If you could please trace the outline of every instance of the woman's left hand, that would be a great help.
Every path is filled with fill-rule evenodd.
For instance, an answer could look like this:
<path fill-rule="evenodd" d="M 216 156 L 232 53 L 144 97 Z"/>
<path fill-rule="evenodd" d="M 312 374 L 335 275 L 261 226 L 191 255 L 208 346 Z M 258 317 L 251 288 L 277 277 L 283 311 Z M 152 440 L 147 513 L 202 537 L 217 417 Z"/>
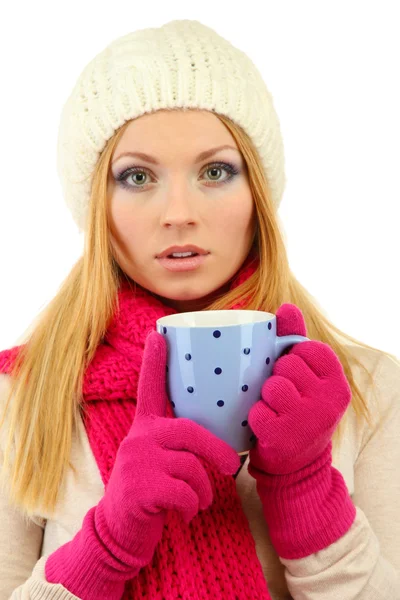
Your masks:
<path fill-rule="evenodd" d="M 250 450 L 248 472 L 255 479 L 271 541 L 280 557 L 290 559 L 298 559 L 319 551 L 335 542 L 347 532 L 355 519 L 356 511 L 342 474 L 332 464 L 332 435 L 351 400 L 351 390 L 339 359 L 328 344 L 311 340 L 293 345 L 288 353 L 278 358 L 274 365 L 272 374 L 265 382 L 262 388 L 261 399 L 249 411 L 248 422 L 257 438 L 255 447 Z M 277 335 L 296 334 L 306 336 L 306 329 L 302 312 L 293 304 L 282 304 L 277 313 Z"/>
<path fill-rule="evenodd" d="M 287 474 L 297 471 L 316 460 L 326 449 L 337 426 L 351 400 L 351 390 L 339 359 L 329 345 L 319 341 L 312 340 L 295 344 L 290 348 L 289 352 L 276 360 L 271 376 L 263 383 L 261 398 L 251 409 L 248 418 L 249 425 L 257 438 L 256 445 L 250 452 L 250 463 L 258 469 L 271 474 Z M 307 336 L 306 328 L 303 316 L 299 308 L 292 304 L 283 304 L 276 313 L 278 336 L 293 334 Z"/>

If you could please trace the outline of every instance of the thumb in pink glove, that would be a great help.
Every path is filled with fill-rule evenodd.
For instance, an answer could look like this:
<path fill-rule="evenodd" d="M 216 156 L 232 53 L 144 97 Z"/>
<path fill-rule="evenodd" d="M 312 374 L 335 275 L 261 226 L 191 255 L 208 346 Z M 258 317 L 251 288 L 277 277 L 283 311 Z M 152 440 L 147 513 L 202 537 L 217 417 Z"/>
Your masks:
<path fill-rule="evenodd" d="M 71 541 L 61 547 L 48 557 L 45 567 L 46 580 L 53 583 L 59 583 L 83 600 L 116 600 L 122 597 L 126 581 L 137 575 L 141 568 L 151 561 L 156 545 L 161 539 L 167 510 L 178 510 L 187 523 L 200 511 L 212 503 L 212 489 L 207 473 L 198 457 L 204 458 L 223 474 L 232 475 L 237 471 L 241 460 L 230 446 L 190 419 L 166 417 L 167 397 L 165 380 L 167 349 L 166 338 L 154 331 L 147 337 L 138 386 L 137 410 L 130 431 L 119 447 L 104 497 L 85 516 L 82 528 Z"/>
<path fill-rule="evenodd" d="M 264 383 L 261 394 L 262 398 L 251 408 L 248 421 L 257 438 L 256 446 L 250 451 L 249 473 L 257 480 L 257 490 L 261 499 L 272 542 L 282 558 L 300 558 L 323 549 L 341 537 L 349 528 L 354 520 L 356 512 L 341 473 L 332 466 L 332 436 L 351 399 L 351 390 L 338 357 L 328 345 L 320 341 L 311 340 L 296 344 L 275 362 L 272 374 Z M 294 304 L 283 304 L 277 312 L 277 335 L 297 334 L 306 336 L 306 329 L 302 313 Z"/>

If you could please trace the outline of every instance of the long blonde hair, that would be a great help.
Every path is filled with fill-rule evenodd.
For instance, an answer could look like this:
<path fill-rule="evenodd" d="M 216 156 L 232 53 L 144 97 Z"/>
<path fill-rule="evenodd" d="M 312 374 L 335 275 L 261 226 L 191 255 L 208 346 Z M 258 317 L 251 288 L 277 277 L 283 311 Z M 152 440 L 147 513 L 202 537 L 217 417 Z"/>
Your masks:
<path fill-rule="evenodd" d="M 121 277 L 128 277 L 121 269 L 115 259 L 110 241 L 107 184 L 113 151 L 128 125 L 128 120 L 107 143 L 98 161 L 92 182 L 88 227 L 85 239 L 83 256 L 76 262 L 55 296 L 42 311 L 19 354 L 11 373 L 11 386 L 0 427 L 3 423 L 12 396 L 8 427 L 8 434 L 2 468 L 10 473 L 7 482 L 10 501 L 21 509 L 25 516 L 33 515 L 39 506 L 48 512 L 54 511 L 68 467 L 76 470 L 70 461 L 72 437 L 81 416 L 83 378 L 86 366 L 90 363 L 118 305 L 118 290 Z M 259 268 L 246 282 L 215 300 L 206 310 L 226 309 L 244 298 L 252 298 L 243 308 L 275 312 L 283 302 L 295 303 L 301 310 L 305 319 L 308 337 L 325 342 L 331 346 L 340 359 L 352 390 L 352 404 L 358 420 L 364 418 L 370 423 L 368 407 L 353 377 L 350 362 L 350 351 L 335 334 L 374 351 L 380 351 L 358 341 L 336 328 L 325 316 L 315 300 L 296 279 L 290 269 L 278 217 L 270 198 L 268 184 L 256 150 L 247 134 L 229 118 L 215 113 L 232 134 L 246 162 L 258 219 L 258 229 L 255 242 L 260 256 Z M 335 432 L 334 443 L 339 443 L 344 418 Z M 365 365 L 356 361 L 366 371 Z M 372 375 L 367 372 L 372 384 Z"/>

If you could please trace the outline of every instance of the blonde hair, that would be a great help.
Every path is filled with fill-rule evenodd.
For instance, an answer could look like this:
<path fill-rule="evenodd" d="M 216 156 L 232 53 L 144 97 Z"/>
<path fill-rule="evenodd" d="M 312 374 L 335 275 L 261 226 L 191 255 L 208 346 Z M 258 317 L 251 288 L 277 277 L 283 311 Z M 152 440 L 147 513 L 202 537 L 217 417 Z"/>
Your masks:
<path fill-rule="evenodd" d="M 33 515 L 39 506 L 50 513 L 54 511 L 68 467 L 77 472 L 70 461 L 72 437 L 82 413 L 82 387 L 85 368 L 93 358 L 118 305 L 118 288 L 122 277 L 129 279 L 116 262 L 110 240 L 107 183 L 112 155 L 117 144 L 129 124 L 129 120 L 109 140 L 98 161 L 92 181 L 88 226 L 83 255 L 75 264 L 55 296 L 43 310 L 14 364 L 11 374 L 11 388 L 4 411 L 1 427 L 12 395 L 7 442 L 4 454 L 3 470 L 9 470 L 8 489 L 11 502 L 19 507 L 25 516 Z M 350 350 L 336 338 L 336 334 L 372 350 L 380 351 L 360 342 L 336 328 L 322 313 L 315 300 L 303 287 L 291 272 L 277 214 L 271 201 L 267 182 L 256 150 L 247 134 L 227 117 L 216 114 L 233 136 L 246 162 L 250 184 L 258 218 L 256 239 L 260 260 L 257 270 L 247 281 L 214 301 L 206 310 L 215 310 L 229 307 L 243 299 L 250 298 L 243 308 L 275 312 L 283 302 L 295 303 L 304 314 L 308 337 L 328 343 L 340 359 L 352 390 L 352 404 L 358 420 L 365 417 L 370 424 L 368 407 L 354 379 L 350 364 Z M 339 443 L 344 418 L 334 434 L 334 443 Z M 15 454 L 11 468 L 12 450 Z M 365 366 L 356 360 L 366 372 Z M 367 372 L 372 384 L 372 375 Z"/>

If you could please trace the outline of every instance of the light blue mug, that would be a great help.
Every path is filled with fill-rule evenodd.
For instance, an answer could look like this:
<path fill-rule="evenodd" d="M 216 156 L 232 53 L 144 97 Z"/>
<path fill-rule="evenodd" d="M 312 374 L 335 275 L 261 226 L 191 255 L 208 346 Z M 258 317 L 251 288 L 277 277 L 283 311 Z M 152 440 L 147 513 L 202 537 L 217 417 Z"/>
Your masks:
<path fill-rule="evenodd" d="M 310 339 L 299 335 L 276 336 L 276 316 L 269 312 L 246 310 L 217 310 L 180 313 L 160 318 L 156 323 L 157 331 L 165 336 L 168 348 L 167 369 L 167 392 L 176 416 L 188 418 L 198 423 L 229 444 L 241 455 L 253 447 L 256 439 L 248 424 L 248 415 L 251 408 L 261 397 L 261 389 L 264 382 L 272 373 L 273 365 L 285 349 L 292 345 Z"/>

